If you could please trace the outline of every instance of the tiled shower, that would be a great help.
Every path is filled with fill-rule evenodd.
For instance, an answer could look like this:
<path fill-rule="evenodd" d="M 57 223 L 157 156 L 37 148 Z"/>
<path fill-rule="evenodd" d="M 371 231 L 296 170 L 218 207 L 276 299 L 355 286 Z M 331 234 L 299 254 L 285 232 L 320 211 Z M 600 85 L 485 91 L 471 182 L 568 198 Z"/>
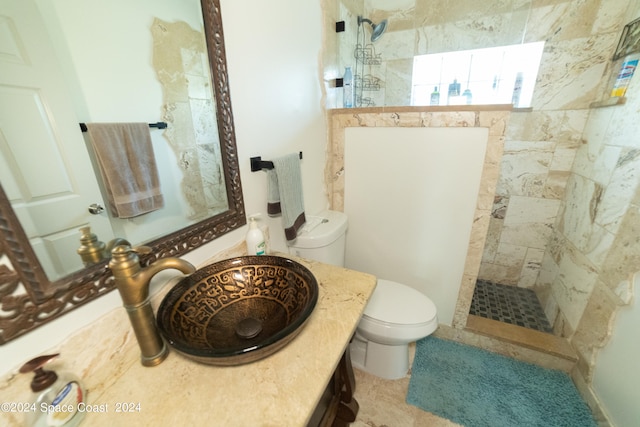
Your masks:
<path fill-rule="evenodd" d="M 477 280 L 469 314 L 542 332 L 549 333 L 553 332 L 552 328 L 536 295 L 533 290 L 514 286 L 503 285 L 484 280 Z"/>
<path fill-rule="evenodd" d="M 638 256 L 637 252 L 615 255 L 614 241 L 624 240 L 622 228 L 632 226 L 627 221 L 638 177 L 628 172 L 638 160 L 630 154 L 634 148 L 624 129 L 635 129 L 635 125 L 622 117 L 633 107 L 593 109 L 591 103 L 607 97 L 611 78 L 621 65 L 611 60 L 623 26 L 638 15 L 627 0 L 591 1 L 574 10 L 564 2 L 547 6 L 531 1 L 467 3 L 454 7 L 446 0 L 408 2 L 400 5 L 359 0 L 335 2 L 337 7 L 326 16 L 331 22 L 346 21 L 346 32 L 336 35 L 336 50 L 325 52 L 325 76 L 341 76 L 344 66 L 353 61 L 354 47 L 357 43 L 357 15 L 363 15 L 377 22 L 387 18 L 389 23 L 383 38 L 374 43 L 376 56 L 380 63 L 370 69 L 377 79 L 379 90 L 369 93 L 377 106 L 408 106 L 410 102 L 413 57 L 417 55 L 538 41 L 546 41 L 531 108 L 516 110 L 511 114 L 504 140 L 504 149 L 479 276 L 484 281 L 534 290 L 556 334 L 572 339 L 575 334 L 588 341 L 582 348 L 592 348 L 591 337 L 607 337 L 607 331 L 595 334 L 580 332 L 581 328 L 604 328 L 617 305 L 625 304 L 629 259 Z M 590 299 L 598 295 L 607 298 L 607 314 L 591 308 Z M 337 102 L 340 98 L 327 87 L 327 102 Z M 589 224 L 589 206 L 598 208 Z M 608 141 L 604 142 L 604 131 L 611 124 Z M 600 154 L 613 156 L 608 164 Z M 625 193 L 616 199 L 616 188 Z"/>

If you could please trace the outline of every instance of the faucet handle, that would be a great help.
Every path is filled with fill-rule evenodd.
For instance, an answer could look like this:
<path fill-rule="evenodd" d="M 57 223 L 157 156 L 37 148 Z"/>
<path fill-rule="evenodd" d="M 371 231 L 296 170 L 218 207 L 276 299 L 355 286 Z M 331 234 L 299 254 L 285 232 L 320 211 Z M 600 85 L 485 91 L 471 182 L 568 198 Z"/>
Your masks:
<path fill-rule="evenodd" d="M 112 255 L 117 256 L 126 256 L 132 253 L 142 255 L 150 254 L 153 250 L 149 247 L 144 245 L 133 247 L 127 244 L 121 244 L 115 246 L 111 251 Z"/>
<path fill-rule="evenodd" d="M 152 252 L 152 248 L 148 246 L 142 245 L 140 246 L 138 246 L 131 248 L 131 251 L 140 255 L 144 255 L 148 254 Z"/>

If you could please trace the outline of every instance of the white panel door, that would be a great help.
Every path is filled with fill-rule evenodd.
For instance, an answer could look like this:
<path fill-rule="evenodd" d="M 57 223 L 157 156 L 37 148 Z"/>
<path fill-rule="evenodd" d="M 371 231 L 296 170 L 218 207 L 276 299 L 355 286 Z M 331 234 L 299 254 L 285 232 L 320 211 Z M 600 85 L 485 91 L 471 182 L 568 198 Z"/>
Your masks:
<path fill-rule="evenodd" d="M 107 214 L 91 215 L 87 207 L 94 202 L 104 205 L 62 72 L 39 11 L 33 0 L 2 0 L 0 16 L 0 180 L 30 241 L 50 278 L 54 279 L 78 270 L 83 266 L 76 251 L 79 245 L 79 228 L 88 224 L 102 240 L 110 240 L 112 233 Z"/>

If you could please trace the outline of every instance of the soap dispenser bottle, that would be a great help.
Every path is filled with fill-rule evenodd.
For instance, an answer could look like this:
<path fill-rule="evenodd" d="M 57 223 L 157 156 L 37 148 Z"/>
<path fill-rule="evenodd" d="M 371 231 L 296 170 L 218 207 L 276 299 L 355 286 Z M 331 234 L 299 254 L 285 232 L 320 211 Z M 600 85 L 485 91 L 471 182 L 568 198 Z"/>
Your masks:
<path fill-rule="evenodd" d="M 31 405 L 27 414 L 26 426 L 58 426 L 71 427 L 76 426 L 82 421 L 84 414 L 81 407 L 86 397 L 86 392 L 79 379 L 69 373 L 57 373 L 51 370 L 44 370 L 43 366 L 60 354 L 53 354 L 36 357 L 24 364 L 20 369 L 20 373 L 34 372 L 35 375 L 30 385 L 34 395 Z"/>
<path fill-rule="evenodd" d="M 101 241 L 99 241 L 97 235 L 91 232 L 91 228 L 88 226 L 79 229 L 81 236 L 80 240 L 81 244 L 77 251 L 81 258 L 85 267 L 88 267 L 96 264 L 102 261 L 105 257 L 106 245 Z"/>
<path fill-rule="evenodd" d="M 254 215 L 249 218 L 249 230 L 246 236 L 246 241 L 247 251 L 249 255 L 266 255 L 266 245 L 264 235 L 258 226 Z"/>

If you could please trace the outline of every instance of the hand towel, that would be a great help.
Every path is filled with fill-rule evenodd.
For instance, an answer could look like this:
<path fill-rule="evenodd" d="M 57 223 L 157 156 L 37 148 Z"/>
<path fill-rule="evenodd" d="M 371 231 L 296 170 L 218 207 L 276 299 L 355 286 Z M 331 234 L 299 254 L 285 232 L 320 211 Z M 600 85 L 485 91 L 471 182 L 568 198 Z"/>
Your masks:
<path fill-rule="evenodd" d="M 128 218 L 138 216 L 162 208 L 165 203 L 160 188 L 159 177 L 150 136 L 148 123 L 87 123 L 89 137 L 95 153 L 108 198 L 108 202 L 113 216 L 121 218 Z"/>
<path fill-rule="evenodd" d="M 286 239 L 289 241 L 294 240 L 297 236 L 298 231 L 306 222 L 302 189 L 299 153 L 293 153 L 288 155 L 277 158 L 273 160 L 274 168 L 267 171 L 268 177 L 268 201 L 267 211 L 270 216 L 275 216 L 281 213 Z"/>

